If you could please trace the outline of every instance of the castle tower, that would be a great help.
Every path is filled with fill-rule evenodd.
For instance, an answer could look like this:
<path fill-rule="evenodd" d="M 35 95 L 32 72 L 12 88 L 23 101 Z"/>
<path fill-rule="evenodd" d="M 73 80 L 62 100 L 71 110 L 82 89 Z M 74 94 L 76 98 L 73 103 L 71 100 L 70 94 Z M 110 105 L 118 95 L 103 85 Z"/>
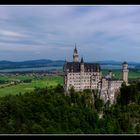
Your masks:
<path fill-rule="evenodd" d="M 125 62 L 122 64 L 122 68 L 123 76 L 122 74 L 123 78 L 122 76 L 124 82 L 127 84 L 128 84 L 128 75 L 129 69 L 128 71 L 128 66 L 127 62 Z"/>
<path fill-rule="evenodd" d="M 73 55 L 73 62 L 78 62 L 78 52 L 76 46 L 76 45 L 75 43 L 75 47 Z"/>
<path fill-rule="evenodd" d="M 84 61 L 82 56 L 80 66 L 80 71 L 83 72 L 84 72 Z"/>

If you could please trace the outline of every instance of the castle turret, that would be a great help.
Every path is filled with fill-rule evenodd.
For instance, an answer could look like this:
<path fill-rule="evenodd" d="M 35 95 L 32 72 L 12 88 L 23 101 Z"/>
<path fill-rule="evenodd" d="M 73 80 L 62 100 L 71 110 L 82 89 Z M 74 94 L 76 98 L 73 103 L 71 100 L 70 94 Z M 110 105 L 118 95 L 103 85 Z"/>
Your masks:
<path fill-rule="evenodd" d="M 84 61 L 82 56 L 80 66 L 80 71 L 83 72 L 84 72 Z"/>
<path fill-rule="evenodd" d="M 78 52 L 76 46 L 76 45 L 75 43 L 75 47 L 73 55 L 73 62 L 78 62 Z"/>
<path fill-rule="evenodd" d="M 122 76 L 124 82 L 127 84 L 128 84 L 128 75 L 129 69 L 128 71 L 128 66 L 127 62 L 125 62 L 122 64 L 122 68 L 123 76 L 122 74 L 123 78 Z"/>

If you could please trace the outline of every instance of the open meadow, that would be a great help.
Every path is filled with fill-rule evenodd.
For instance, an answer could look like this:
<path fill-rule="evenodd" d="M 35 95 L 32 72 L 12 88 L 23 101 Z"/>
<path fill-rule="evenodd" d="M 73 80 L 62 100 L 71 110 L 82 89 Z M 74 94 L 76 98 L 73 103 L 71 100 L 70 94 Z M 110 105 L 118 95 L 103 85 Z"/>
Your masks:
<path fill-rule="evenodd" d="M 63 85 L 63 76 L 51 76 L 47 75 L 31 74 L 1 74 L 0 77 L 0 97 L 5 96 L 10 94 L 11 95 L 15 95 L 20 93 L 23 94 L 23 93 L 32 91 L 36 88 L 43 88 L 53 86 L 57 86 L 55 85 L 59 84 Z M 136 79 L 140 78 L 140 72 L 134 71 L 130 71 L 129 74 L 129 80 Z M 112 70 L 113 76 L 113 77 L 117 79 L 121 79 L 122 78 L 122 74 L 121 70 L 116 69 Z M 108 70 L 103 69 L 102 71 L 102 75 L 106 75 L 108 74 Z"/>
<path fill-rule="evenodd" d="M 13 95 L 21 93 L 21 94 L 27 92 L 33 91 L 36 88 L 43 88 L 51 86 L 56 86 L 58 84 L 63 84 L 63 77 L 59 76 L 38 76 L 22 75 L 17 75 L 19 76 L 13 75 L 0 75 L 0 82 L 1 80 L 0 87 L 0 96 Z M 5 82 L 1 83 L 3 82 L 1 81 L 7 81 Z"/>

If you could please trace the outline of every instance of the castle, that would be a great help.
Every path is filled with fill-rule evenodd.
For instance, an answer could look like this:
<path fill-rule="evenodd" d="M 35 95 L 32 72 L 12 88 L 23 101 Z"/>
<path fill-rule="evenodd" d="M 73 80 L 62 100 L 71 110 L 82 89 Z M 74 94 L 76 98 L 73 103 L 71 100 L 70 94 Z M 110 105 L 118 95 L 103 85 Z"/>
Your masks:
<path fill-rule="evenodd" d="M 114 79 L 113 74 L 112 76 L 112 71 L 109 71 L 109 74 L 105 76 L 102 76 L 101 67 L 99 64 L 93 63 L 85 63 L 82 56 L 80 63 L 78 60 L 79 60 L 78 52 L 76 46 L 75 47 L 73 55 L 73 62 L 69 62 L 65 61 L 65 63 L 63 67 L 64 73 L 64 88 L 67 93 L 71 87 L 74 87 L 75 90 L 78 91 L 86 89 L 97 90 L 100 98 L 104 100 L 104 101 L 106 104 L 109 100 L 111 104 L 115 103 L 117 94 L 123 82 L 127 83 L 126 84 L 127 86 L 128 82 L 128 75 L 129 69 L 128 71 L 128 66 L 127 62 L 124 62 L 122 65 L 122 80 L 118 80 Z"/>

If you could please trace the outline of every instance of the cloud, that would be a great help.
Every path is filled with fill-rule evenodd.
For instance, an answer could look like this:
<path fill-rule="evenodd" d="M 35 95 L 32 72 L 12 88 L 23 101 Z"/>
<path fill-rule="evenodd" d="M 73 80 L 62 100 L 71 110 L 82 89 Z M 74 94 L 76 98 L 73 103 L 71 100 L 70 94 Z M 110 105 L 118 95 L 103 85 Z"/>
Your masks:
<path fill-rule="evenodd" d="M 1 36 L 12 37 L 24 37 L 24 35 L 17 32 L 5 30 L 0 30 L 0 34 Z"/>
<path fill-rule="evenodd" d="M 71 6 L 66 5 L 62 6 L 0 6 L 0 51 L 2 50 L 15 52 L 15 57 L 16 55 L 18 60 L 19 55 L 17 55 L 17 51 L 21 54 L 28 51 L 26 58 L 29 59 L 45 57 L 45 58 L 62 59 L 68 56 L 72 56 L 74 45 L 76 43 L 80 53 L 85 56 L 87 61 L 96 59 L 99 60 L 105 60 L 110 59 L 121 60 L 126 59 L 133 61 L 140 61 L 140 59 L 137 55 L 138 50 L 140 50 L 140 16 L 139 14 L 140 10 L 139 6 L 78 6 L 71 5 Z M 36 52 L 36 56 L 32 54 Z M 7 52 L 7 59 L 9 54 Z"/>

